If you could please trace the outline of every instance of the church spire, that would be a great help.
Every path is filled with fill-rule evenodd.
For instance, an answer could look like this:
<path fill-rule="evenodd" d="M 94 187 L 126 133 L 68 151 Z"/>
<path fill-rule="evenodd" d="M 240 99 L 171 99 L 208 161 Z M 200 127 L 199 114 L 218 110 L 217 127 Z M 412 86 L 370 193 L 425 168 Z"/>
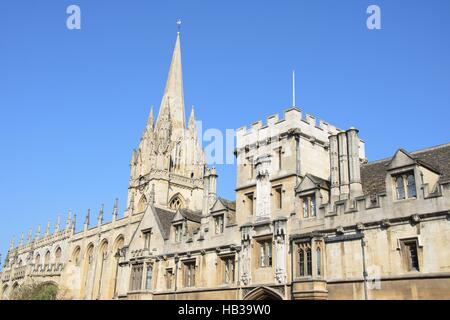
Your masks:
<path fill-rule="evenodd" d="M 195 127 L 195 108 L 193 105 L 192 108 L 190 116 L 188 125 L 189 129 L 194 129 Z"/>
<path fill-rule="evenodd" d="M 166 109 L 170 109 L 172 127 L 176 130 L 185 129 L 185 120 L 184 101 L 181 58 L 180 35 L 178 32 L 177 35 L 176 42 L 168 75 L 164 93 L 160 107 L 156 127 L 158 131 L 163 122 L 162 115 L 167 113 Z"/>
<path fill-rule="evenodd" d="M 152 104 L 150 111 L 147 123 L 147 128 L 146 128 L 148 132 L 152 132 L 154 128 L 154 108 Z"/>

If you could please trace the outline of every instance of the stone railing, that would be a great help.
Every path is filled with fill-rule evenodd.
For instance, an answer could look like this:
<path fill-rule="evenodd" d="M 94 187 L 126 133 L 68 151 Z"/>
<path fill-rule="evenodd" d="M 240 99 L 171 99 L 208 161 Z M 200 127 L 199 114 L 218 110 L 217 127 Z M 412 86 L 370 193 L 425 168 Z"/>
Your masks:
<path fill-rule="evenodd" d="M 57 263 L 59 264 L 52 263 L 54 264 L 45 264 L 35 265 L 32 270 L 30 274 L 37 276 L 48 276 L 59 275 L 63 269 L 64 265 L 61 263 Z"/>
<path fill-rule="evenodd" d="M 16 268 L 13 273 L 13 277 L 14 281 L 16 279 L 24 278 L 26 274 L 26 270 L 27 266 L 23 266 Z"/>
<path fill-rule="evenodd" d="M 1 280 L 5 282 L 10 280 L 11 272 L 12 271 L 3 271 Z"/>

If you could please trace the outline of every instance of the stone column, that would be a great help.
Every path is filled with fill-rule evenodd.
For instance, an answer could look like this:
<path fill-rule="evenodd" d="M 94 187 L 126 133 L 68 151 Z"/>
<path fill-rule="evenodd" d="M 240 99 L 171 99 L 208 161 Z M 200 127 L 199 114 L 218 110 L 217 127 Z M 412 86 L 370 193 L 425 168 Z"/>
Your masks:
<path fill-rule="evenodd" d="M 347 199 L 349 192 L 349 185 L 348 162 L 348 150 L 346 133 L 341 131 L 338 135 L 339 164 L 340 182 L 340 199 Z"/>
<path fill-rule="evenodd" d="M 329 136 L 330 152 L 330 166 L 331 188 L 331 203 L 335 202 L 335 201 L 339 200 L 340 189 L 339 188 L 339 164 L 338 143 L 338 139 L 336 135 Z"/>
<path fill-rule="evenodd" d="M 358 130 L 354 128 L 350 128 L 347 132 L 348 148 L 349 175 L 350 177 L 350 191 L 351 197 L 354 197 L 362 195 L 362 188 L 360 171 L 359 150 L 359 143 Z"/>

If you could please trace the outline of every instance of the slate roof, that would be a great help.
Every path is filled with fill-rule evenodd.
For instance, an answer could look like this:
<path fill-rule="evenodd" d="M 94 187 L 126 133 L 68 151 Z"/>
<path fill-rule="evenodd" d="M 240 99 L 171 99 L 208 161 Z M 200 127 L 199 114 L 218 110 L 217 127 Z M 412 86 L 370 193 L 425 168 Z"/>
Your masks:
<path fill-rule="evenodd" d="M 228 209 L 234 211 L 236 211 L 236 202 L 234 201 L 228 200 L 224 198 L 220 198 L 219 196 L 218 200 Z"/>
<path fill-rule="evenodd" d="M 441 174 L 440 182 L 450 182 L 450 143 L 446 144 L 440 145 L 424 149 L 409 153 L 412 157 L 420 163 L 426 164 L 434 169 Z M 363 193 L 367 195 L 384 193 L 386 192 L 385 185 L 385 178 L 387 173 L 386 168 L 392 158 L 375 161 L 361 166 L 361 178 Z"/>
<path fill-rule="evenodd" d="M 169 238 L 170 234 L 171 223 L 176 214 L 176 212 L 156 207 L 154 207 L 156 215 L 155 216 L 158 225 L 164 239 L 166 240 Z"/>
<path fill-rule="evenodd" d="M 181 215 L 187 219 L 188 220 L 193 222 L 200 223 L 201 221 L 201 211 L 194 211 L 187 209 L 183 208 L 179 210 Z"/>

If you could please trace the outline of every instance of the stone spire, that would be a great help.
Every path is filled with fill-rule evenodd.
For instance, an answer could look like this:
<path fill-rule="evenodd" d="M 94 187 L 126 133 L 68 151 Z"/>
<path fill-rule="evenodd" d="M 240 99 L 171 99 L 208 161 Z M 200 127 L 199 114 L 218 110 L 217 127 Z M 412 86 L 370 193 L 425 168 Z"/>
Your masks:
<path fill-rule="evenodd" d="M 50 233 L 50 221 L 49 219 L 46 226 L 45 235 L 46 236 L 48 236 Z"/>
<path fill-rule="evenodd" d="M 90 209 L 88 209 L 87 212 L 84 223 L 84 231 L 85 231 L 89 228 L 90 220 Z"/>
<path fill-rule="evenodd" d="M 114 205 L 112 215 L 112 220 L 115 221 L 117 219 L 118 215 L 118 199 L 116 198 L 114 202 Z"/>
<path fill-rule="evenodd" d="M 76 214 L 74 214 L 72 222 L 72 231 L 75 232 L 76 228 Z"/>
<path fill-rule="evenodd" d="M 103 222 L 104 210 L 104 204 L 102 204 L 99 212 L 98 219 L 98 226 L 101 226 Z"/>
<path fill-rule="evenodd" d="M 148 132 L 152 132 L 154 128 L 154 107 L 152 104 L 150 111 L 147 123 L 146 130 Z"/>
<path fill-rule="evenodd" d="M 171 121 L 173 129 L 177 131 L 181 129 L 185 129 L 184 93 L 183 92 L 182 67 L 181 59 L 180 36 L 178 33 L 170 67 L 163 97 L 161 102 L 156 127 L 157 131 L 160 128 L 162 120 L 160 115 L 166 114 L 165 110 L 170 108 Z"/>
<path fill-rule="evenodd" d="M 27 244 L 30 244 L 32 241 L 32 228 L 30 228 L 28 232 L 27 239 Z"/>
<path fill-rule="evenodd" d="M 24 234 L 22 231 L 21 236 L 19 242 L 19 247 L 22 247 L 24 243 Z"/>
<path fill-rule="evenodd" d="M 12 251 L 14 249 L 15 243 L 15 236 L 13 236 L 10 242 L 10 246 L 9 250 Z"/>
<path fill-rule="evenodd" d="M 68 215 L 66 222 L 66 229 L 69 229 L 71 227 L 72 221 L 72 210 L 69 210 Z"/>
<path fill-rule="evenodd" d="M 189 120 L 188 127 L 190 130 L 195 129 L 196 125 L 195 124 L 195 108 L 193 105 L 192 108 Z"/>
<path fill-rule="evenodd" d="M 55 223 L 54 233 L 58 233 L 60 229 L 61 219 L 60 215 L 58 215 L 57 218 L 56 225 Z"/>
<path fill-rule="evenodd" d="M 35 240 L 39 240 L 40 239 L 41 231 L 41 225 L 38 225 L 35 235 Z"/>

